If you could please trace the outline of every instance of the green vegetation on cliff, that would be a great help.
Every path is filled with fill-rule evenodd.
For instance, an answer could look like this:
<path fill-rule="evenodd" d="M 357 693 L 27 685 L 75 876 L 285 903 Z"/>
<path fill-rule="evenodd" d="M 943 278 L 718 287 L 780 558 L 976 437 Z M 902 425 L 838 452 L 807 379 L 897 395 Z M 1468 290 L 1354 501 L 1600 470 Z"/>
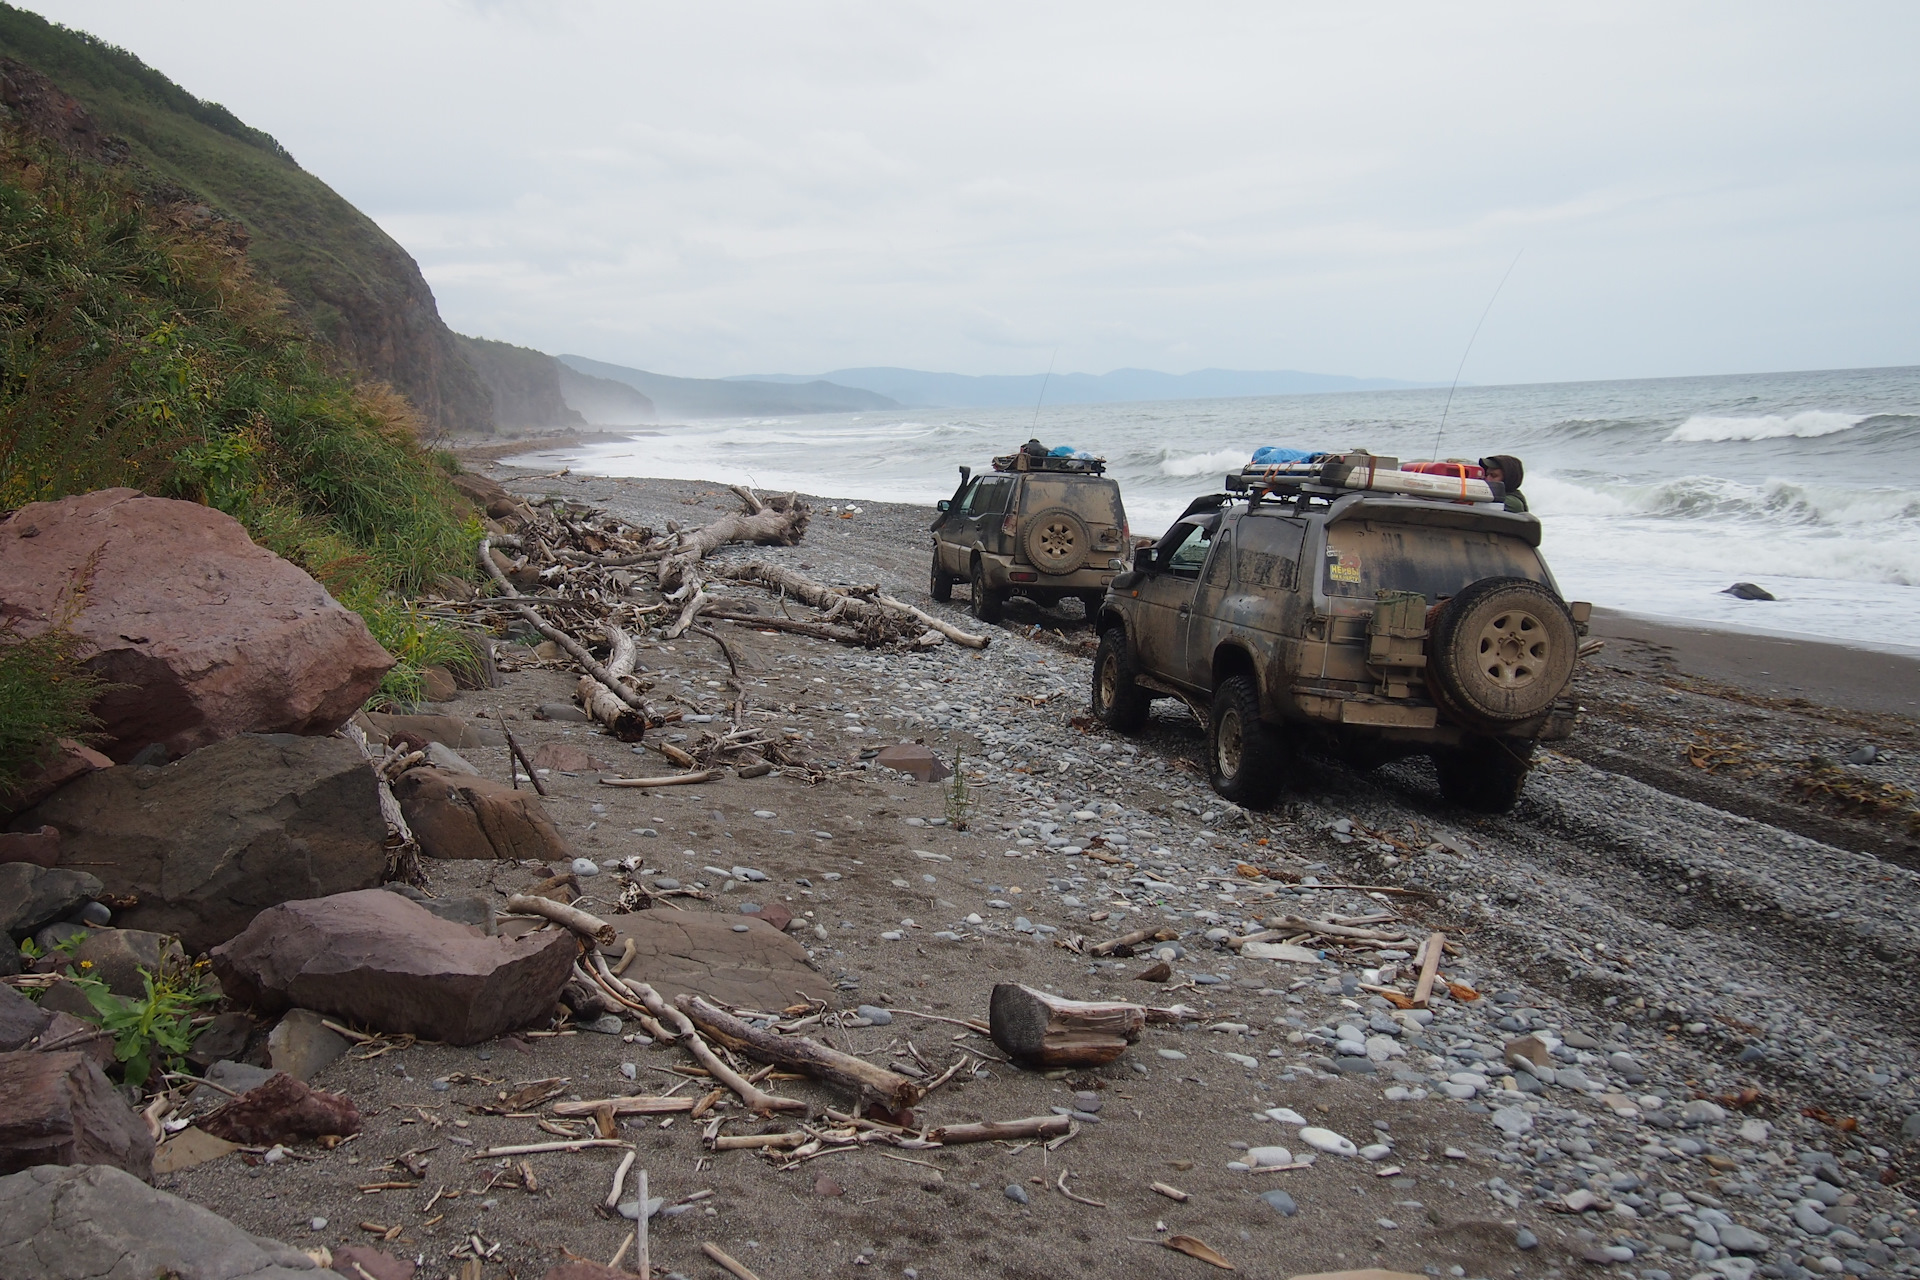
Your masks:
<path fill-rule="evenodd" d="M 95 159 L 134 161 L 147 185 L 165 187 L 165 198 L 189 211 L 197 203 L 246 227 L 246 251 L 256 270 L 287 294 L 299 314 L 362 374 L 395 385 L 435 430 L 487 431 L 493 416 L 487 390 L 459 352 L 412 257 L 368 217 L 299 165 L 271 136 L 242 122 L 223 106 L 200 100 L 125 50 L 0 2 L 0 60 L 15 60 L 6 104 L 44 134 L 58 133 L 63 145 L 84 147 Z M 56 100 L 67 94 L 85 110 L 78 117 Z M 31 72 L 51 83 L 37 86 Z"/>
<path fill-rule="evenodd" d="M 356 384 L 336 371 L 326 352 L 234 250 L 186 228 L 145 202 L 124 170 L 102 168 L 10 127 L 0 141 L 0 511 L 116 484 L 206 503 L 239 518 L 256 541 L 302 566 L 369 621 L 379 639 L 397 654 L 434 648 L 417 617 L 389 597 L 417 590 L 442 574 L 466 575 L 480 530 L 471 509 L 453 489 L 441 464 L 418 444 L 418 421 L 406 401 L 382 387 Z M 418 669 L 402 667 L 388 693 L 404 697 Z"/>

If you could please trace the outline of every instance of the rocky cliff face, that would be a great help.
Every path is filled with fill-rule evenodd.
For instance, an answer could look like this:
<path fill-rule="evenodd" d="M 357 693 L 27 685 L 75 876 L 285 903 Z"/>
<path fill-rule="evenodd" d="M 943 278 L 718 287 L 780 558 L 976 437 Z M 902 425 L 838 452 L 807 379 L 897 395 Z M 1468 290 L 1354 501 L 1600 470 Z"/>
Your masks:
<path fill-rule="evenodd" d="M 285 292 L 292 306 L 362 375 L 389 383 L 404 394 L 435 431 L 489 433 L 495 425 L 491 395 L 439 316 L 433 295 L 411 256 L 369 218 L 300 166 L 273 138 L 245 124 L 220 105 L 201 101 L 124 50 L 0 3 L 0 102 L 9 121 L 94 162 L 135 166 L 161 206 L 246 252 L 256 271 Z"/>

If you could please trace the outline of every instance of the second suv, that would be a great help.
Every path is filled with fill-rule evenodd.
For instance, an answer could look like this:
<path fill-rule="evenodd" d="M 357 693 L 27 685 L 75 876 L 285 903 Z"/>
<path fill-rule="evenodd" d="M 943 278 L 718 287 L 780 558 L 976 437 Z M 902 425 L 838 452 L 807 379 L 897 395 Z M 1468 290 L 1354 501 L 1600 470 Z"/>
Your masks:
<path fill-rule="evenodd" d="M 1083 600 L 1089 619 L 1095 615 L 1113 577 L 1124 569 L 1130 534 L 1118 484 L 1104 475 L 1104 461 L 1080 456 L 1057 456 L 1033 444 L 1014 454 L 993 459 L 993 471 L 977 476 L 962 466 L 961 483 L 953 498 L 939 503 L 933 534 L 930 594 L 935 601 L 950 601 L 955 583 L 970 583 L 972 613 L 984 623 L 1000 622 L 1008 598 L 1019 594 L 1044 607 L 1071 597 Z"/>

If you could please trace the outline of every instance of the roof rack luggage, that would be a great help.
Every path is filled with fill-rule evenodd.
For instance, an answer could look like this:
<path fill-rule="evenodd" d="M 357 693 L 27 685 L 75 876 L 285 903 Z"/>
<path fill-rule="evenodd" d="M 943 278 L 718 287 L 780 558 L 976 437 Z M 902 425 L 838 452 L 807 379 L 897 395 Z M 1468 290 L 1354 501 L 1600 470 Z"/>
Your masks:
<path fill-rule="evenodd" d="M 1301 461 L 1248 465 L 1226 477 L 1225 486 L 1229 491 L 1254 493 L 1368 491 L 1473 503 L 1497 502 L 1505 496 L 1489 482 L 1466 475 L 1466 469 L 1447 465 L 1440 474 L 1425 469 L 1435 464 L 1416 463 L 1405 469 L 1397 458 L 1355 452 L 1344 454 L 1318 454 Z"/>
<path fill-rule="evenodd" d="M 1104 473 L 1107 461 L 1103 458 L 1049 455 L 1035 456 L 1021 451 L 1013 454 L 994 457 L 991 465 L 996 472 L 1050 472 L 1100 475 Z"/>

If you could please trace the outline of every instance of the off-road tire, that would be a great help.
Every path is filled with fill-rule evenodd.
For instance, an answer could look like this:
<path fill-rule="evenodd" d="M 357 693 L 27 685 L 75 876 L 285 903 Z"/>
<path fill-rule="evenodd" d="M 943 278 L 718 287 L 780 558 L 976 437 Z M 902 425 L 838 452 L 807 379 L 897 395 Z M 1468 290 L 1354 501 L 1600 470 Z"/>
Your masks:
<path fill-rule="evenodd" d="M 1146 723 L 1151 709 L 1151 696 L 1135 682 L 1135 670 L 1124 628 L 1114 626 L 1101 635 L 1093 666 L 1090 701 L 1092 714 L 1105 727 L 1124 734 L 1136 734 Z"/>
<path fill-rule="evenodd" d="M 939 567 L 938 551 L 934 551 L 930 576 L 929 593 L 932 600 L 941 603 L 949 602 L 952 598 L 953 579 Z"/>
<path fill-rule="evenodd" d="M 1216 686 L 1210 709 L 1207 742 L 1209 779 L 1214 790 L 1224 798 L 1252 809 L 1267 809 L 1281 792 L 1287 753 L 1277 733 L 1260 717 L 1258 693 L 1252 676 L 1233 674 Z"/>
<path fill-rule="evenodd" d="M 1526 739 L 1470 737 L 1456 747 L 1436 749 L 1432 756 L 1442 795 L 1451 804 L 1476 812 L 1498 814 L 1511 811 L 1519 799 L 1532 766 L 1535 744 Z"/>
<path fill-rule="evenodd" d="M 1091 534 L 1081 517 L 1065 507 L 1046 508 L 1035 515 L 1022 518 L 1019 536 L 1021 550 L 1027 562 L 1042 573 L 1058 576 L 1074 572 L 1083 566 L 1091 548 Z"/>
<path fill-rule="evenodd" d="M 1571 680 L 1578 644 L 1576 628 L 1566 607 L 1551 590 L 1532 580 L 1515 577 L 1494 577 L 1471 584 L 1439 609 L 1428 645 L 1427 683 L 1436 702 L 1463 724 L 1498 730 L 1546 715 Z"/>
<path fill-rule="evenodd" d="M 975 619 L 987 624 L 998 624 L 1002 620 L 1008 595 L 1008 591 L 991 589 L 984 581 L 984 568 L 977 562 L 972 568 L 970 610 Z"/>

